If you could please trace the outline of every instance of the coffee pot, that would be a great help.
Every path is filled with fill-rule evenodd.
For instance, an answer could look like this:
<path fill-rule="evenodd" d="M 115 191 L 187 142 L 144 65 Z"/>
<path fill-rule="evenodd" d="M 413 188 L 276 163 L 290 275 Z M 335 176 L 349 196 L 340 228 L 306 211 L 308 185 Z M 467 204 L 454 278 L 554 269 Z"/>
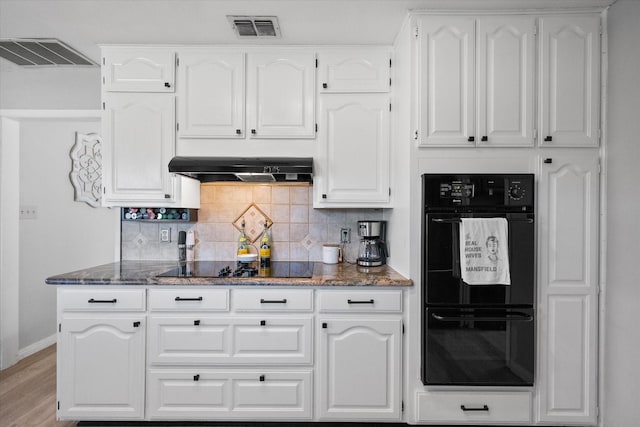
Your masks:
<path fill-rule="evenodd" d="M 386 263 L 387 253 L 387 249 L 385 240 L 386 236 L 386 221 L 358 221 L 358 234 L 360 238 L 360 243 L 357 264 L 361 266 L 366 266 L 370 267 L 382 265 Z"/>

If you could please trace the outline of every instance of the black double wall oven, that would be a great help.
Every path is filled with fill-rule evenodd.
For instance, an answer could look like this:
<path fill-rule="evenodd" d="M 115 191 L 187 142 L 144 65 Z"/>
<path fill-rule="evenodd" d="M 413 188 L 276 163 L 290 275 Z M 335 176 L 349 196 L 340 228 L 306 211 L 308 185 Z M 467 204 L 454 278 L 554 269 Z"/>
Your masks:
<path fill-rule="evenodd" d="M 425 385 L 468 386 L 532 386 L 534 381 L 535 349 L 535 239 L 534 176 L 530 174 L 426 174 L 422 176 L 423 192 L 422 245 L 422 380 Z M 469 284 L 463 278 L 465 269 L 485 267 L 470 267 L 468 258 L 489 256 L 496 245 L 502 245 L 508 268 L 508 278 L 501 283 Z M 460 234 L 464 218 L 490 219 L 503 224 L 504 232 L 499 243 L 494 236 L 478 239 Z M 475 245 L 461 249 L 461 245 Z"/>

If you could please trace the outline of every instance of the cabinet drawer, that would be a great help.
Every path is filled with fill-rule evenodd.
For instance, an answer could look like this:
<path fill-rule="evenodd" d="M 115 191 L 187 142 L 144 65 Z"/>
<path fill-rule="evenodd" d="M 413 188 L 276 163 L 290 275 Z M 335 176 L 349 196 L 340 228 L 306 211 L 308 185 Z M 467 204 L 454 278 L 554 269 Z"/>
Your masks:
<path fill-rule="evenodd" d="M 417 397 L 417 409 L 418 421 L 434 421 L 468 423 L 476 424 L 501 422 L 531 422 L 531 394 L 527 392 L 485 392 L 481 393 L 447 392 L 429 392 L 427 393 L 419 393 Z"/>
<path fill-rule="evenodd" d="M 233 306 L 236 311 L 303 311 L 308 312 L 313 311 L 313 290 L 309 289 L 298 289 L 294 290 L 288 289 L 262 289 L 240 290 L 234 289 L 232 294 Z"/>
<path fill-rule="evenodd" d="M 402 291 L 398 290 L 388 291 L 362 290 L 357 290 L 353 291 L 318 291 L 318 304 L 320 312 L 376 312 L 399 313 L 402 311 Z"/>
<path fill-rule="evenodd" d="M 226 289 L 193 289 L 177 288 L 175 289 L 150 289 L 149 294 L 149 307 L 151 311 L 229 311 L 229 291 Z"/>
<path fill-rule="evenodd" d="M 145 311 L 145 289 L 109 289 L 102 288 L 98 289 L 58 289 L 58 303 L 59 309 L 66 312 L 77 311 L 111 311 L 115 312 L 132 311 Z"/>
<path fill-rule="evenodd" d="M 213 419 L 310 419 L 312 414 L 311 409 L 312 373 L 311 369 L 291 371 L 287 370 L 208 370 L 204 369 L 170 370 L 153 369 L 148 372 L 147 381 L 147 415 L 152 419 L 208 420 Z"/>
<path fill-rule="evenodd" d="M 156 365 L 183 364 L 213 365 L 218 364 L 240 365 L 253 364 L 267 365 L 272 364 L 310 364 L 312 360 L 312 342 L 313 334 L 311 317 L 296 318 L 292 317 L 241 318 L 221 317 L 184 316 L 149 317 L 149 363 Z"/>

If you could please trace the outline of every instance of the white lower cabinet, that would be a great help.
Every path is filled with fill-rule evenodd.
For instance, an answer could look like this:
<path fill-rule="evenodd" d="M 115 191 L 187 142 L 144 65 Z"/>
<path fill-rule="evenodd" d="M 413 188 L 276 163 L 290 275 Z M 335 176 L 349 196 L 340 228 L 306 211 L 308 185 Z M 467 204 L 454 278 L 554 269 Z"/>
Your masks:
<path fill-rule="evenodd" d="M 598 425 L 598 360 L 599 234 L 600 170 L 598 153 L 588 152 L 578 153 L 573 151 L 567 154 L 555 153 L 541 161 L 540 191 L 539 216 L 539 251 L 540 255 L 539 286 L 539 350 L 537 415 L 540 422 L 567 425 Z"/>
<path fill-rule="evenodd" d="M 198 420 L 224 419 L 269 420 L 287 419 L 308 420 L 312 418 L 313 356 L 313 290 L 259 289 L 197 289 L 150 289 L 148 348 L 147 405 L 149 419 Z"/>
<path fill-rule="evenodd" d="M 186 420 L 209 421 L 227 420 L 268 421 L 400 421 L 402 417 L 402 290 L 336 290 L 272 288 L 262 287 L 237 289 L 189 286 L 111 288 L 107 286 L 63 287 L 58 290 L 58 418 L 72 420 Z"/>
<path fill-rule="evenodd" d="M 419 392 L 416 399 L 418 422 L 440 422 L 462 424 L 525 423 L 531 421 L 531 393 L 527 392 L 469 392 L 449 391 Z"/>
<path fill-rule="evenodd" d="M 58 294 L 58 331 L 57 371 L 58 419 L 103 420 L 125 420 L 144 419 L 145 352 L 145 339 L 146 317 L 144 310 L 144 289 L 135 291 L 125 290 L 75 290 L 59 289 Z"/>
<path fill-rule="evenodd" d="M 342 315 L 322 315 L 317 320 L 318 349 L 317 380 L 317 402 L 318 418 L 323 420 L 380 421 L 401 420 L 402 411 L 401 366 L 402 317 L 398 315 L 384 314 L 393 303 L 400 300 L 401 290 L 385 293 L 377 292 L 375 297 L 370 297 L 366 291 L 360 291 L 358 296 L 352 292 L 318 291 L 319 311 L 329 313 L 333 310 Z M 345 307 L 354 307 L 356 315 L 351 316 L 345 315 Z M 398 314 L 401 308 L 398 304 Z"/>
<path fill-rule="evenodd" d="M 150 369 L 147 378 L 148 397 L 148 418 L 153 419 L 204 420 L 237 418 L 255 420 L 272 419 L 310 419 L 312 415 L 312 368 L 295 370 L 283 369 L 252 369 L 239 370 L 219 369 Z"/>

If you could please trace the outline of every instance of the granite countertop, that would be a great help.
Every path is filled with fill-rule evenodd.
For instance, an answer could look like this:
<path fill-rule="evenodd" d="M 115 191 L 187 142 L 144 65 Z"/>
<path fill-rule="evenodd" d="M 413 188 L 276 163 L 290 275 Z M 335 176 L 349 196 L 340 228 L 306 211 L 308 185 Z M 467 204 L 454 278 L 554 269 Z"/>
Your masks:
<path fill-rule="evenodd" d="M 315 262 L 312 278 L 233 277 L 157 277 L 161 274 L 178 267 L 180 263 L 173 261 L 121 261 L 53 276 L 46 279 L 46 284 L 57 285 L 255 285 L 290 286 L 412 286 L 413 282 L 386 265 L 377 267 L 362 267 L 354 264 L 344 263 L 331 265 Z"/>

